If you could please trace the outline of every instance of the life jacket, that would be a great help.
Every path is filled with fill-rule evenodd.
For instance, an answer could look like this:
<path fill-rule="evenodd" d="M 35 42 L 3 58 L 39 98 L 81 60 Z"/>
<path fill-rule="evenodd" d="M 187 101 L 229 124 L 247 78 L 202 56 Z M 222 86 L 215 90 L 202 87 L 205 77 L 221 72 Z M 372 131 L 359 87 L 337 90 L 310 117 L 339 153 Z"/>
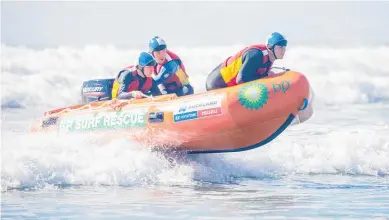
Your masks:
<path fill-rule="evenodd" d="M 172 52 L 168 50 L 167 51 L 166 58 L 164 62 L 161 64 L 156 65 L 154 69 L 156 75 L 157 74 L 159 73 L 163 65 L 169 61 L 174 60 L 180 60 L 180 69 L 167 80 L 163 83 L 162 83 L 168 90 L 173 91 L 183 87 L 184 86 L 189 84 L 189 78 L 185 71 L 185 68 L 181 60 L 177 55 Z"/>
<path fill-rule="evenodd" d="M 225 60 L 222 65 L 220 72 L 223 79 L 227 85 L 228 86 L 232 86 L 237 85 L 236 80 L 238 74 L 242 66 L 242 57 L 245 52 L 250 49 L 257 49 L 263 52 L 263 59 L 261 60 L 262 64 L 263 62 L 264 68 L 258 68 L 256 72 L 259 75 L 263 75 L 268 72 L 273 64 L 270 60 L 269 57 L 268 51 L 265 45 L 261 44 L 262 45 L 254 45 L 247 47 L 243 49 L 233 56 L 230 57 Z"/>
<path fill-rule="evenodd" d="M 112 98 L 117 98 L 120 86 L 120 84 L 118 80 L 122 73 L 126 71 L 129 71 L 132 75 L 132 79 L 128 88 L 126 92 L 137 91 L 141 91 L 142 93 L 146 93 L 150 91 L 152 87 L 152 78 L 147 76 L 145 81 L 138 75 L 137 70 L 135 66 L 132 65 L 127 67 L 123 70 L 119 72 L 119 73 L 115 79 L 113 85 L 112 94 Z"/>

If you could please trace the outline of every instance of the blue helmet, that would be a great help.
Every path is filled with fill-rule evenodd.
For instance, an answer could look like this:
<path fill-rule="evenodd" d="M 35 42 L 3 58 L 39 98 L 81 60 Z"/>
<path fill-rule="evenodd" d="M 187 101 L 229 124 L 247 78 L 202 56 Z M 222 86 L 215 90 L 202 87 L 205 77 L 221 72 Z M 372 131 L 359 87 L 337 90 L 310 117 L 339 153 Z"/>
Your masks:
<path fill-rule="evenodd" d="M 283 46 L 287 46 L 287 41 L 285 37 L 281 34 L 277 32 L 272 32 L 268 37 L 266 41 L 266 45 L 269 45 L 271 49 L 272 48 L 276 45 Z"/>
<path fill-rule="evenodd" d="M 153 55 L 152 57 L 149 53 L 145 52 L 142 52 L 139 56 L 138 61 L 138 65 L 142 67 L 148 66 L 152 66 L 156 65 L 156 61 L 154 60 Z"/>
<path fill-rule="evenodd" d="M 166 43 L 163 39 L 157 36 L 153 38 L 149 41 L 149 49 L 151 52 L 155 51 L 159 51 L 167 48 Z"/>

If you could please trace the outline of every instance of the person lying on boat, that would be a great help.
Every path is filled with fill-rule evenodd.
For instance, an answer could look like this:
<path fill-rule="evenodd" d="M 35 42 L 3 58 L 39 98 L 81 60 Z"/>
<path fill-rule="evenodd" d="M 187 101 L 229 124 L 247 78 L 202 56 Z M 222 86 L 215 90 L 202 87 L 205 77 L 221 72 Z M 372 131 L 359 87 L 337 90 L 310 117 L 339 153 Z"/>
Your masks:
<path fill-rule="evenodd" d="M 114 81 L 112 91 L 112 99 L 134 99 L 132 98 L 138 99 L 146 97 L 149 95 L 157 96 L 162 94 L 158 87 L 156 82 L 153 80 L 152 75 L 155 64 L 156 66 L 156 62 L 150 54 L 146 52 L 142 52 L 138 57 L 138 61 L 136 65 L 131 65 L 120 71 Z"/>
<path fill-rule="evenodd" d="M 265 44 L 252 45 L 241 50 L 236 54 L 228 58 L 214 69 L 208 76 L 206 80 L 206 91 L 222 88 L 233 86 L 266 77 L 275 74 L 270 71 L 273 64 L 276 59 L 283 59 L 286 50 L 287 42 L 286 38 L 281 34 L 277 32 L 274 32 L 269 35 Z"/>
<path fill-rule="evenodd" d="M 155 67 L 154 72 L 155 76 L 153 77 L 158 84 L 163 94 L 172 94 L 174 93 L 178 96 L 183 96 L 193 94 L 194 90 L 189 81 L 189 77 L 186 72 L 185 67 L 180 57 L 171 51 L 167 49 L 166 43 L 161 37 L 156 36 L 149 41 L 149 53 L 153 56 L 157 63 Z"/>

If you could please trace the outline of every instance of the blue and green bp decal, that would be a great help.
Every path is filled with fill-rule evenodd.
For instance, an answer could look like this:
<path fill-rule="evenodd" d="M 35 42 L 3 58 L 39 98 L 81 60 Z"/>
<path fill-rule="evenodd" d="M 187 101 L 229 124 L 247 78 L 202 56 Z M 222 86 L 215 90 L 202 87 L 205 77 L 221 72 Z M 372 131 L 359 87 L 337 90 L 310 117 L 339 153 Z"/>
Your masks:
<path fill-rule="evenodd" d="M 248 109 L 253 110 L 257 110 L 261 108 L 266 104 L 269 97 L 269 95 L 268 88 L 263 84 L 258 82 L 254 82 L 244 86 L 239 90 L 238 95 L 238 99 L 242 106 Z"/>

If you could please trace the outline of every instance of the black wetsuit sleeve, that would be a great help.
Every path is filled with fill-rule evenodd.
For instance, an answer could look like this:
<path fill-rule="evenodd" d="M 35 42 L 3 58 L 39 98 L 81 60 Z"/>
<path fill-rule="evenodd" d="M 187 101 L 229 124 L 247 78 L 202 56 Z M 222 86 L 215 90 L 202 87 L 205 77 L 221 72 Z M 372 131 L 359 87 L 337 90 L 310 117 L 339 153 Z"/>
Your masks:
<path fill-rule="evenodd" d="M 245 82 L 249 82 L 260 78 L 260 77 L 257 73 L 257 69 L 264 67 L 263 62 L 263 52 L 257 49 L 248 49 L 242 56 L 242 66 L 237 76 L 236 81 L 237 85 Z"/>
<path fill-rule="evenodd" d="M 118 81 L 120 85 L 118 92 L 118 99 L 129 99 L 134 98 L 130 92 L 127 92 L 127 90 L 130 84 L 133 79 L 132 74 L 131 72 L 126 70 L 126 72 L 121 73 L 120 78 L 119 76 Z"/>

